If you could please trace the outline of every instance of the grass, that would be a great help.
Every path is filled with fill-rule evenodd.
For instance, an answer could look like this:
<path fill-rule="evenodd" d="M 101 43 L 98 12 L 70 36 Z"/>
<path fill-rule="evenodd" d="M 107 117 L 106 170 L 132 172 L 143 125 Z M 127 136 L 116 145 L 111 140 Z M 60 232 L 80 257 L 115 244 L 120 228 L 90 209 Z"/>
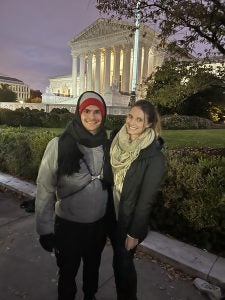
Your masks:
<path fill-rule="evenodd" d="M 163 130 L 162 132 L 162 136 L 165 142 L 165 145 L 169 148 L 192 147 L 204 147 L 221 148 L 225 148 L 225 129 L 201 129 L 197 130 Z"/>

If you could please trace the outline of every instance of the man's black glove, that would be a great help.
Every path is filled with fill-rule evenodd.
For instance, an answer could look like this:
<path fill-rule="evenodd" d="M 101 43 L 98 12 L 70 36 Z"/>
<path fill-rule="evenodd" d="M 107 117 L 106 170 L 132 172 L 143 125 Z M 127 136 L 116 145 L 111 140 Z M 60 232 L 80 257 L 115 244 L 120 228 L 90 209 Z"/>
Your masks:
<path fill-rule="evenodd" d="M 43 248 L 44 249 L 49 252 L 52 252 L 54 247 L 55 247 L 55 238 L 53 233 L 49 233 L 51 234 L 41 235 L 40 236 L 39 241 L 41 245 Z"/>

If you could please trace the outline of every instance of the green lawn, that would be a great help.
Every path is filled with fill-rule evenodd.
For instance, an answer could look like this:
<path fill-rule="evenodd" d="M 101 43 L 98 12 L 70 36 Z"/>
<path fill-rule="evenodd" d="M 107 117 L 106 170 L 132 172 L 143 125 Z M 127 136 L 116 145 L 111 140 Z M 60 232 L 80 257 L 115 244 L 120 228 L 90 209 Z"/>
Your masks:
<path fill-rule="evenodd" d="M 165 144 L 168 148 L 183 147 L 206 147 L 221 148 L 225 148 L 225 129 L 212 129 L 208 130 L 203 129 L 199 130 L 163 130 L 162 132 L 162 136 L 165 142 Z M 58 134 L 64 130 L 55 128 L 52 130 Z M 51 130 L 52 129 L 47 129 L 47 130 Z"/>
<path fill-rule="evenodd" d="M 221 148 L 225 148 L 225 129 L 201 129 L 197 130 L 163 130 L 162 132 L 162 136 L 165 142 L 165 144 L 168 148 L 181 147 L 204 147 Z"/>

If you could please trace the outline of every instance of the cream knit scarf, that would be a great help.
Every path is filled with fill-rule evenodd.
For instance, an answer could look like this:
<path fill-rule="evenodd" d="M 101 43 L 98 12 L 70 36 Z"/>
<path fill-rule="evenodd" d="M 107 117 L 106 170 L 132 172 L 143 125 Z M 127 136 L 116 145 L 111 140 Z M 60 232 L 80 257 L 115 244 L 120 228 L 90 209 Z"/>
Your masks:
<path fill-rule="evenodd" d="M 126 173 L 129 168 L 131 164 L 138 156 L 141 150 L 145 148 L 151 144 L 155 138 L 155 134 L 153 129 L 149 128 L 145 129 L 145 131 L 136 139 L 130 142 L 130 137 L 126 130 L 126 126 L 124 125 L 115 137 L 112 143 L 110 151 L 111 161 L 112 168 L 114 176 L 114 187 L 120 195 L 122 190 L 124 180 Z"/>

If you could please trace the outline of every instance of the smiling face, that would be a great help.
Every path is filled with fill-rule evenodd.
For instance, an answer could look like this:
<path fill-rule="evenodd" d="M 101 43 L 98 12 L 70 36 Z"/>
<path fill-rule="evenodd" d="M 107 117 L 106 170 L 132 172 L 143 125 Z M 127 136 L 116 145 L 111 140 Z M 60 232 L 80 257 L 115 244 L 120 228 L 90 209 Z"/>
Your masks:
<path fill-rule="evenodd" d="M 137 107 L 134 106 L 130 111 L 127 116 L 125 125 L 126 125 L 127 132 L 130 136 L 131 140 L 135 140 L 137 138 L 143 133 L 146 128 L 150 127 L 150 125 L 147 120 L 147 117 L 142 110 L 142 109 L 136 106 Z"/>
<path fill-rule="evenodd" d="M 95 105 L 89 105 L 84 109 L 80 115 L 81 121 L 86 130 L 93 134 L 96 134 L 101 124 L 102 120 L 102 115 L 100 109 Z"/>

